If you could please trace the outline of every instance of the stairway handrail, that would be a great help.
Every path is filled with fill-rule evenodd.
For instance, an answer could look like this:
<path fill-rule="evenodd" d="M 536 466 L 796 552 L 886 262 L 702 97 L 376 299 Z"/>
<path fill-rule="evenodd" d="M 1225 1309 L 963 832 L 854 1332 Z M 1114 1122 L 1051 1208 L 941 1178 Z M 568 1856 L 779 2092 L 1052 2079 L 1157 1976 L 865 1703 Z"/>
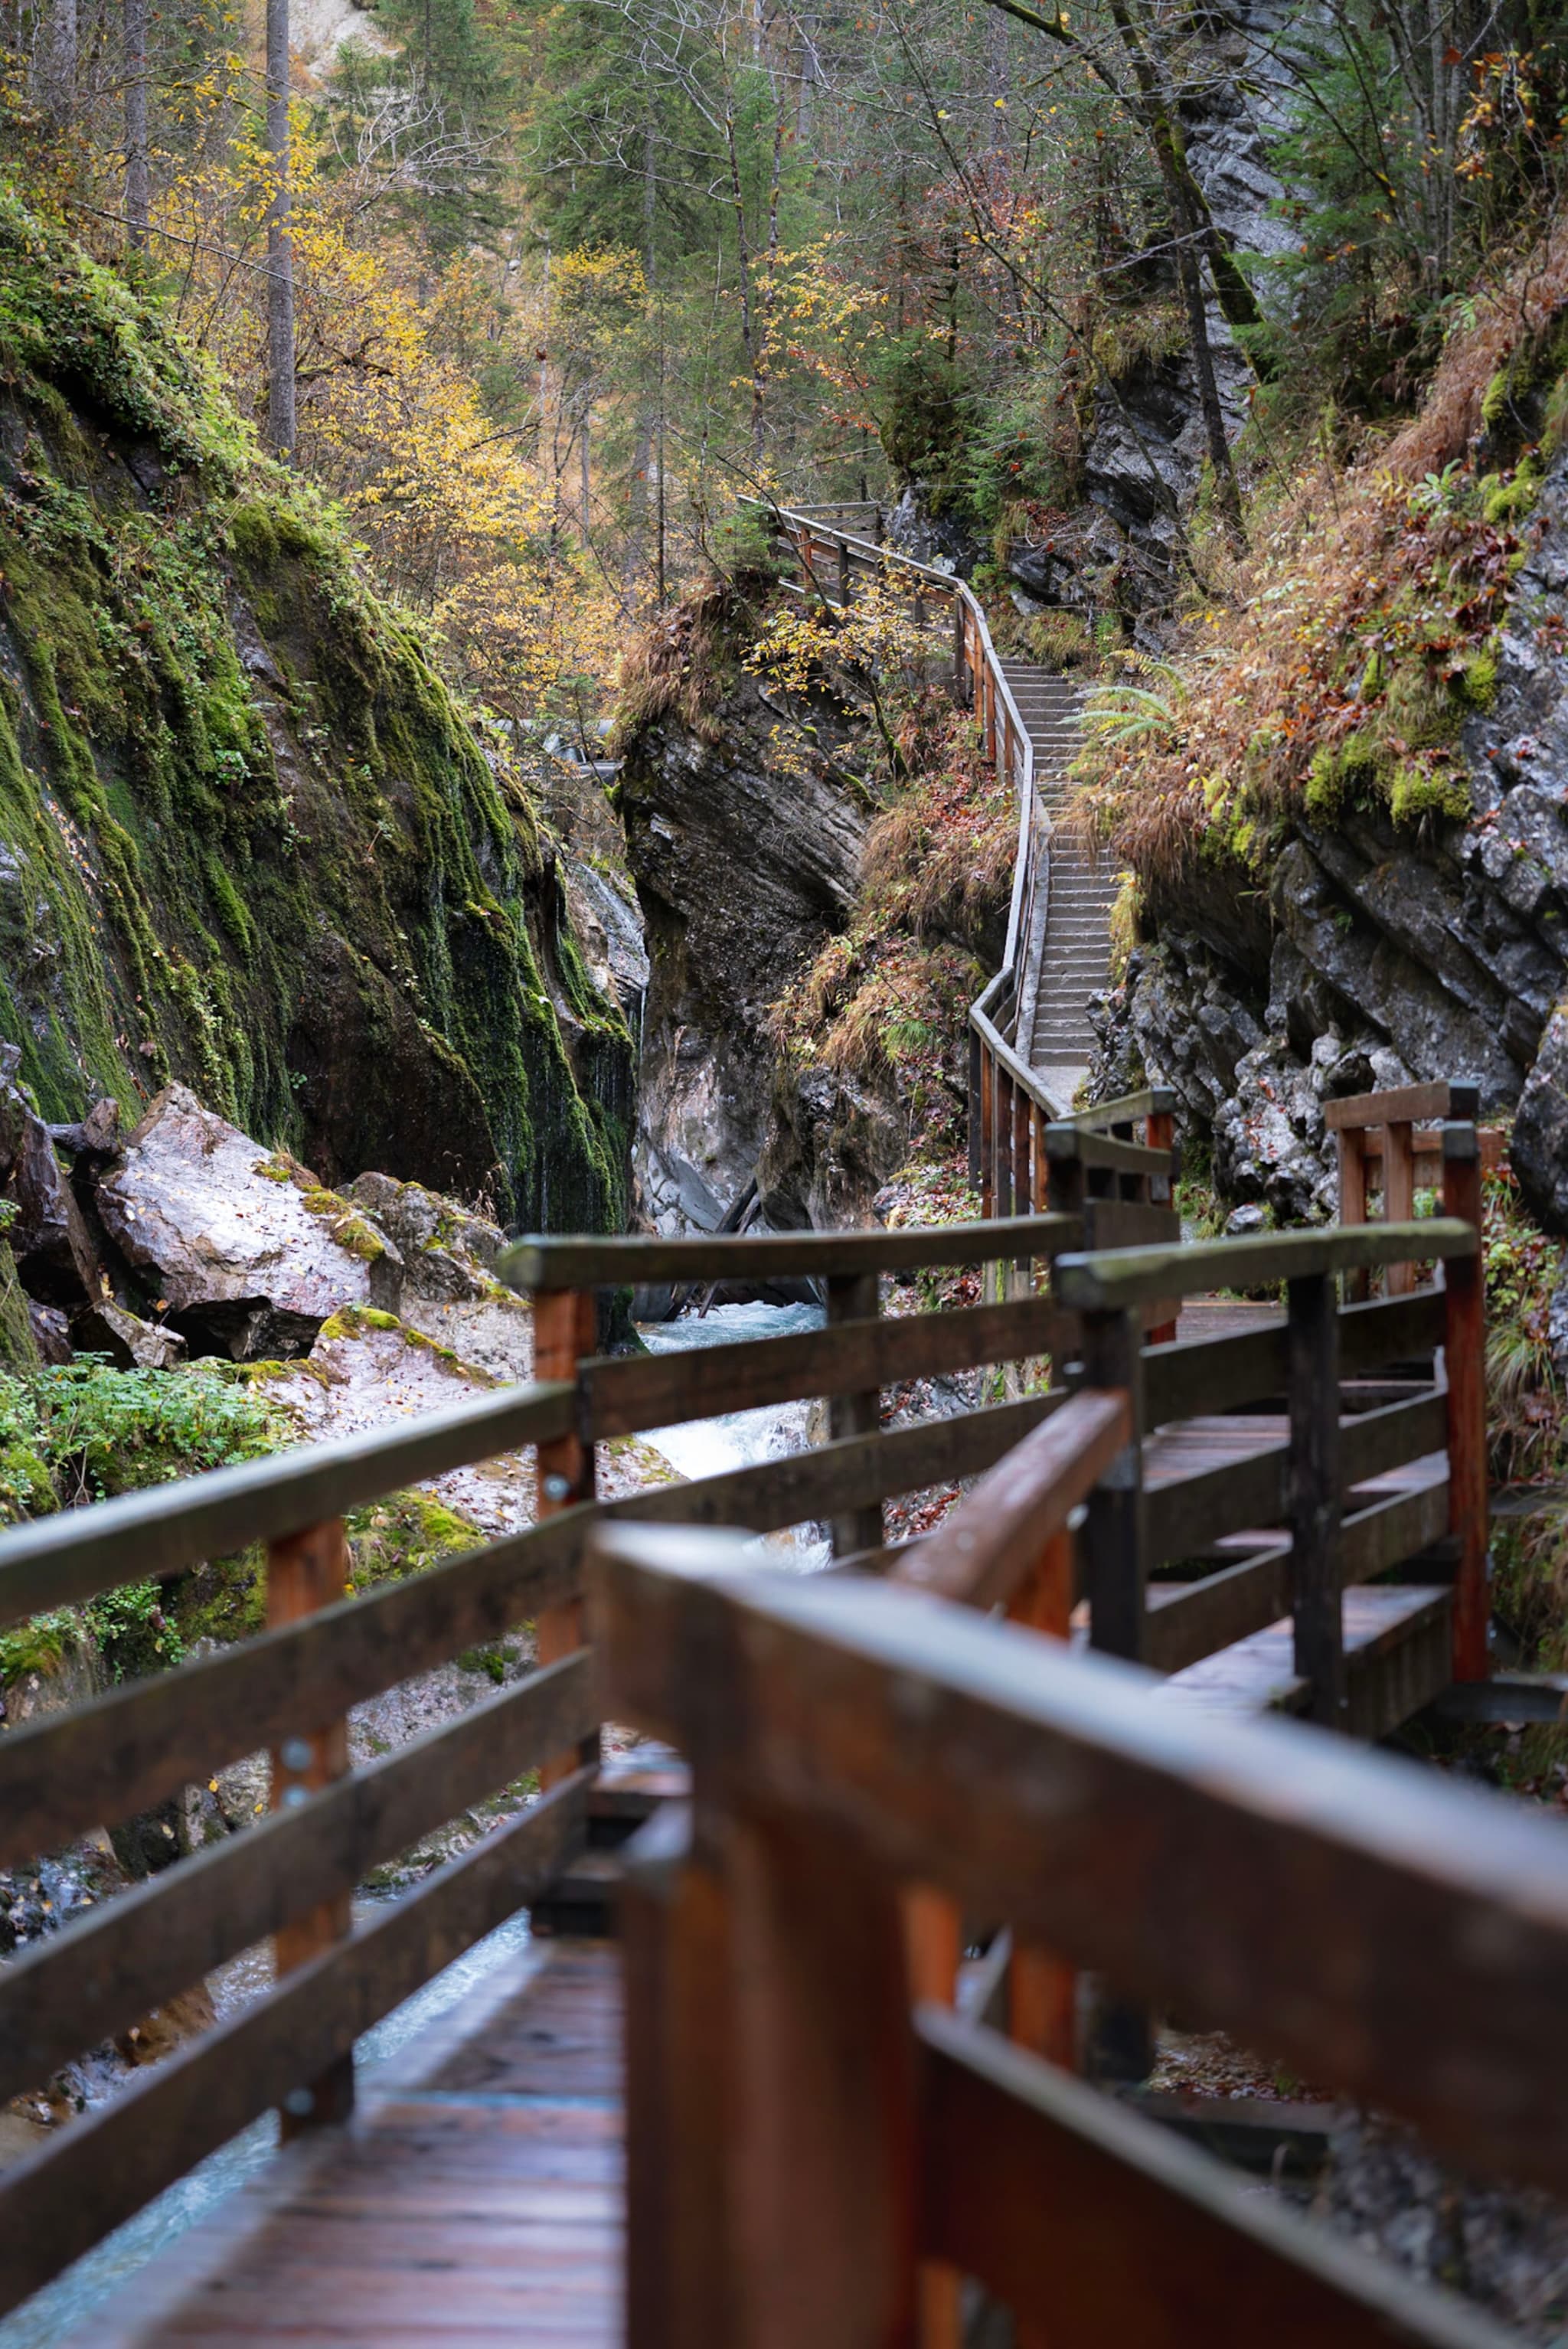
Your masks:
<path fill-rule="evenodd" d="M 955 675 L 961 671 L 971 628 L 979 663 L 983 664 L 994 706 L 988 733 L 990 756 L 997 772 L 1008 781 L 1008 744 L 1021 756 L 1017 775 L 1018 830 L 1003 966 L 969 1009 L 969 1023 L 1026 1093 L 1047 1116 L 1058 1115 L 1061 1105 L 1052 1100 L 990 1018 L 988 999 L 998 979 L 1018 978 L 1017 961 L 1025 915 L 1037 876 L 1034 853 L 1037 843 L 1042 861 L 1047 856 L 1051 823 L 1037 798 L 1033 744 L 991 637 L 983 606 L 962 578 L 820 519 L 822 508 L 785 506 L 770 501 L 748 498 L 741 502 L 760 508 L 796 546 L 812 584 L 821 592 L 811 561 L 810 542 L 819 538 L 841 545 L 871 567 L 912 577 L 960 605 L 968 625 L 955 650 Z M 975 717 L 985 727 L 984 698 L 975 694 Z M 1004 725 L 995 724 L 996 708 L 1006 713 Z"/>

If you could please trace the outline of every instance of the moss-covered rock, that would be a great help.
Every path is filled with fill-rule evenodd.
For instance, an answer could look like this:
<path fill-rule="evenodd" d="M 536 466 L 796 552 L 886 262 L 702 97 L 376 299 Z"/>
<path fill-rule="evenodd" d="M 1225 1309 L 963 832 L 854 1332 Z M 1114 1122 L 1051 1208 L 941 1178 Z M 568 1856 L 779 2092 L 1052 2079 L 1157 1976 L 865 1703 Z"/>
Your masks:
<path fill-rule="evenodd" d="M 620 1014 L 589 983 L 570 936 L 554 861 L 504 745 L 454 700 L 410 622 L 371 593 L 333 522 L 298 480 L 263 460 L 199 363 L 156 313 L 0 187 L 0 1039 L 15 1042 L 44 1116 L 73 1120 L 100 1091 L 130 1103 L 176 1077 L 247 1131 L 297 1150 L 333 1184 L 371 1166 L 493 1201 L 498 1216 L 555 1227 L 617 1227 L 624 1216 L 631 1043 Z"/>
<path fill-rule="evenodd" d="M 10 1247 L 0 1238 L 0 1370 L 24 1373 L 40 1368 L 39 1356 L 27 1309 L 27 1300 L 19 1282 Z"/>

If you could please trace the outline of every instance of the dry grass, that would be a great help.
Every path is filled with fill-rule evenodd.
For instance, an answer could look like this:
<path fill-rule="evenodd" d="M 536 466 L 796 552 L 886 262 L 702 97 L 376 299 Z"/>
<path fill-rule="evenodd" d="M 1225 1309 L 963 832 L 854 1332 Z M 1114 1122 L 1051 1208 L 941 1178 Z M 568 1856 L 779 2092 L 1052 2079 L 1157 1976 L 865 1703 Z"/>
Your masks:
<path fill-rule="evenodd" d="M 728 582 L 713 580 L 695 589 L 678 604 L 655 617 L 625 648 L 619 665 L 612 754 L 620 755 L 638 734 L 667 716 L 676 716 L 705 741 L 716 744 L 722 733 L 717 709 L 730 665 L 726 656 L 731 633 L 739 614 L 738 598 Z"/>
<path fill-rule="evenodd" d="M 1486 704 L 1492 675 L 1490 644 L 1524 549 L 1519 532 L 1540 475 L 1539 452 L 1516 449 L 1512 469 L 1480 470 L 1496 460 L 1481 430 L 1494 419 L 1500 368 L 1539 367 L 1568 316 L 1568 221 L 1562 221 L 1446 354 L 1419 415 L 1346 474 L 1336 476 L 1315 455 L 1302 461 L 1267 525 L 1254 514 L 1254 548 L 1227 580 L 1228 600 L 1191 617 L 1178 652 L 1180 721 L 1163 740 L 1149 732 L 1119 740 L 1108 727 L 1079 760 L 1079 814 L 1131 865 L 1153 906 L 1178 895 L 1215 859 L 1253 880 L 1264 874 L 1284 828 L 1299 808 L 1327 823 L 1351 804 L 1379 805 L 1410 828 L 1469 814 L 1468 782 L 1457 745 L 1466 710 Z"/>

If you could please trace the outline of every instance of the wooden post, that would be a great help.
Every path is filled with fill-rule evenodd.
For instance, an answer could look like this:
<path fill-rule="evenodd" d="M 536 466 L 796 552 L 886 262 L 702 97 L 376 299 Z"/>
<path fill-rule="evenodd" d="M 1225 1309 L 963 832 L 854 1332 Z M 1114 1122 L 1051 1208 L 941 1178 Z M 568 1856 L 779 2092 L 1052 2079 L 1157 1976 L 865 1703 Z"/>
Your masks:
<path fill-rule="evenodd" d="M 987 760 L 995 768 L 997 762 L 996 716 L 996 701 L 995 681 L 988 662 L 985 662 L 982 668 L 984 686 L 984 704 L 985 729 L 985 752 Z"/>
<path fill-rule="evenodd" d="M 838 594 L 841 609 L 848 610 L 851 601 L 851 554 L 847 539 L 841 538 L 837 543 L 838 565 Z"/>
<path fill-rule="evenodd" d="M 1295 1670 L 1311 1684 L 1310 1717 L 1325 1726 L 1340 1727 L 1346 1719 L 1346 1692 L 1343 1640 L 1340 1544 L 1341 1493 L 1338 1312 L 1334 1277 L 1323 1274 L 1288 1282 L 1288 1382 L 1290 1436 L 1287 1484 Z"/>
<path fill-rule="evenodd" d="M 1149 1112 L 1145 1123 L 1145 1143 L 1148 1148 L 1174 1152 L 1174 1113 L 1168 1110 L 1155 1110 Z M 1178 1333 L 1178 1319 L 1171 1319 L 1150 1328 L 1146 1336 L 1146 1344 L 1161 1344 L 1174 1341 Z M 1175 1206 L 1174 1181 L 1167 1186 L 1170 1204 Z M 1152 1184 L 1149 1195 L 1152 1196 Z"/>
<path fill-rule="evenodd" d="M 1383 1218 L 1389 1223 L 1412 1220 L 1415 1204 L 1414 1128 L 1410 1121 L 1394 1121 L 1384 1127 L 1383 1166 Z M 1386 1293 L 1390 1296 L 1411 1293 L 1417 1283 L 1418 1266 L 1413 1262 L 1388 1265 L 1385 1269 Z"/>
<path fill-rule="evenodd" d="M 1076 2029 L 1078 1971 L 1036 1943 L 1017 1942 L 1008 1969 L 1008 2034 L 1018 2044 L 1067 2069 L 1076 2068 L 1078 2058 Z M 1036 1570 L 1008 1606 L 1007 1618 L 1061 1641 L 1069 1636 L 1074 1588 L 1073 1537 L 1064 1530 L 1047 1542 Z M 1022 2334 L 1018 2349 L 1032 2349 Z"/>
<path fill-rule="evenodd" d="M 971 1185 L 978 1187 L 981 1183 L 983 1145 L 981 1096 L 985 1067 L 985 1052 L 978 1031 L 971 1021 L 967 1033 L 968 1061 L 968 1104 L 967 1125 L 968 1173 Z"/>
<path fill-rule="evenodd" d="M 955 590 L 953 598 L 954 622 L 953 673 L 955 694 L 962 686 L 966 662 L 966 607 L 961 594 Z"/>
<path fill-rule="evenodd" d="M 1364 1129 L 1342 1128 L 1336 1132 L 1340 1225 L 1348 1226 L 1364 1225 L 1367 1220 L 1367 1164 Z M 1368 1269 L 1363 1268 L 1346 1274 L 1344 1293 L 1346 1302 L 1363 1301 L 1369 1296 L 1370 1278 Z"/>
<path fill-rule="evenodd" d="M 1089 1311 L 1083 1315 L 1084 1383 L 1090 1388 L 1126 1391 L 1130 1398 L 1132 1437 L 1089 1498 L 1083 1535 L 1086 1582 L 1089 1601 L 1091 1646 L 1109 1654 L 1140 1661 L 1143 1653 L 1147 1601 L 1147 1552 L 1141 1455 L 1142 1410 L 1141 1333 L 1139 1314 L 1132 1310 Z"/>
<path fill-rule="evenodd" d="M 1028 1214 L 1032 1204 L 1030 1150 L 1033 1103 L 1021 1086 L 1015 1086 L 1013 1098 L 1012 1155 L 1012 1196 L 1015 1215 Z"/>
<path fill-rule="evenodd" d="M 994 1133 L 995 1092 L 993 1057 L 988 1046 L 982 1043 L 980 1050 L 979 1095 L 981 1212 L 983 1219 L 991 1219 L 995 1214 Z"/>
<path fill-rule="evenodd" d="M 1084 1381 L 1090 1388 L 1125 1390 L 1130 1399 L 1132 1437 L 1089 1497 L 1081 1539 L 1090 1615 L 1090 1645 L 1109 1654 L 1140 1661 L 1144 1648 L 1147 1606 L 1147 1552 L 1141 1450 L 1143 1411 L 1140 1315 L 1135 1310 L 1088 1311 L 1082 1316 Z M 1147 2010 L 1111 1992 L 1099 1994 L 1090 2033 L 1089 2069 L 1103 2079 L 1145 2079 L 1153 2063 L 1153 2022 Z"/>
<path fill-rule="evenodd" d="M 287 1627 L 345 1598 L 347 1585 L 348 1553 L 345 1523 L 335 1518 L 267 1545 L 266 1616 L 269 1630 Z M 292 1808 L 349 1771 L 347 1721 L 342 1717 L 326 1724 L 306 1724 L 271 1752 L 270 1804 L 273 1810 Z M 289 1920 L 273 1935 L 275 1971 L 281 1978 L 347 1936 L 352 1929 L 351 1895 L 346 1889 Z M 291 2091 L 280 2116 L 281 2132 L 285 2140 L 305 2129 L 347 2119 L 354 2105 L 354 2061 L 352 2050 L 335 2061 L 325 2073 Z"/>
<path fill-rule="evenodd" d="M 1489 1508 L 1485 1377 L 1485 1273 L 1482 1255 L 1449 1259 L 1444 1266 L 1445 1342 L 1450 1532 L 1460 1543 L 1454 1587 L 1452 1671 L 1456 1682 L 1480 1681 L 1489 1677 Z M 1455 1122 L 1443 1124 L 1443 1212 L 1483 1229 L 1483 1195 L 1479 1138 L 1473 1124 Z"/>
<path fill-rule="evenodd" d="M 595 1346 L 594 1299 L 592 1290 L 543 1290 L 534 1299 L 534 1376 L 540 1381 L 577 1381 L 580 1362 L 593 1356 Z M 581 1429 L 537 1447 L 537 1515 L 540 1521 L 595 1496 L 594 1449 Z M 583 1611 L 581 1599 L 541 1612 L 537 1625 L 537 1662 L 542 1665 L 552 1662 L 583 1644 Z M 577 1750 L 553 1756 L 541 1767 L 540 1783 L 544 1791 L 599 1756 L 599 1739 L 596 1732 Z"/>
<path fill-rule="evenodd" d="M 918 1885 L 905 1889 L 902 1901 L 911 2001 L 930 2001 L 952 2007 L 955 2001 L 964 1945 L 963 1918 L 956 1903 L 933 1887 Z M 962 2342 L 962 2280 L 954 2269 L 924 2261 L 917 2275 L 919 2349 L 959 2349 Z"/>
<path fill-rule="evenodd" d="M 826 1280 L 828 1325 L 851 1320 L 876 1319 L 880 1307 L 878 1278 L 874 1275 L 832 1275 Z M 881 1423 L 881 1392 L 874 1388 L 829 1399 L 830 1433 L 834 1439 L 879 1433 Z M 841 1557 L 861 1550 L 880 1547 L 883 1539 L 882 1504 L 874 1502 L 834 1518 L 830 1528 L 833 1555 Z"/>
<path fill-rule="evenodd" d="M 735 2337 L 734 2280 L 725 2212 L 729 2146 L 726 2059 L 731 2047 L 729 1913 L 722 1875 L 692 1853 L 689 1806 L 671 1804 L 655 1816 L 627 1847 L 619 1912 L 625 1989 L 627 2178 L 626 2349 L 716 2349 Z"/>
<path fill-rule="evenodd" d="M 1012 1081 L 998 1063 L 996 1070 L 997 1094 L 994 1123 L 995 1163 L 995 1215 L 1002 1219 L 1013 1214 L 1013 1123 L 1015 1090 Z"/>
<path fill-rule="evenodd" d="M 902 1915 L 894 1889 L 859 1847 L 841 1839 L 826 1822 L 737 1816 L 724 1822 L 724 1850 L 731 1899 L 736 2064 L 728 2158 L 739 2289 L 738 2324 L 726 2349 L 913 2349 L 916 2333 L 918 2160 L 915 2065 Z"/>

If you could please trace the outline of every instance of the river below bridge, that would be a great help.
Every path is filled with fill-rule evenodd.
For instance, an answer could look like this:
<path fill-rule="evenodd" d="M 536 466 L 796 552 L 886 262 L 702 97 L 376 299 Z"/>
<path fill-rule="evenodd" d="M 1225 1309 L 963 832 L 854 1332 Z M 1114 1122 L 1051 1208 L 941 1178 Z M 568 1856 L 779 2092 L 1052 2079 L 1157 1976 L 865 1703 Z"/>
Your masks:
<path fill-rule="evenodd" d="M 87 2349 L 91 2314 L 139 2270 L 262 2168 L 276 2144 L 276 2117 L 268 2114 L 221 2148 L 0 2324 L 0 2349 L 57 2349 L 81 2327 L 81 2349 Z M 752 1464 L 805 1445 L 809 1405 L 794 1402 L 692 1422 L 650 1433 L 645 1440 L 684 1480 Z M 524 1914 L 508 1921 L 380 2023 L 357 2044 L 356 2066 L 368 2085 L 380 2068 L 528 1943 L 530 1924 Z M 823 1313 L 813 1306 L 723 1305 L 640 1331 L 651 1352 L 665 1353 L 740 1340 L 779 1336 L 823 1326 Z M 266 1952 L 243 1952 L 211 1978 L 215 2006 L 222 2021 L 263 1992 L 272 1979 Z M 769 1537 L 765 1547 L 783 1562 L 808 1569 L 824 1561 L 827 1548 L 809 1537 Z M 382 1902 L 364 1897 L 355 1903 L 358 1921 L 373 1916 Z"/>

